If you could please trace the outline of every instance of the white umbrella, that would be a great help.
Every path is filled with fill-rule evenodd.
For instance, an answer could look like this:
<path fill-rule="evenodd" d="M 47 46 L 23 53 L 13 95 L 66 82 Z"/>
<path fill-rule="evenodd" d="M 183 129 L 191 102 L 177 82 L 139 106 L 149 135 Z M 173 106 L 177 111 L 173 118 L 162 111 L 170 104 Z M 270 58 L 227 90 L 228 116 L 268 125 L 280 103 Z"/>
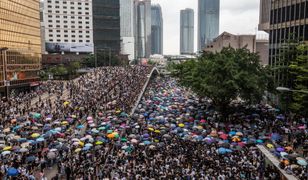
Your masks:
<path fill-rule="evenodd" d="M 10 154 L 12 152 L 10 151 L 4 151 L 0 154 L 4 156 Z"/>
<path fill-rule="evenodd" d="M 57 155 L 53 152 L 49 152 L 47 155 L 48 159 L 54 159 L 56 156 Z"/>
<path fill-rule="evenodd" d="M 22 148 L 18 151 L 22 153 L 30 151 L 26 148 Z"/>

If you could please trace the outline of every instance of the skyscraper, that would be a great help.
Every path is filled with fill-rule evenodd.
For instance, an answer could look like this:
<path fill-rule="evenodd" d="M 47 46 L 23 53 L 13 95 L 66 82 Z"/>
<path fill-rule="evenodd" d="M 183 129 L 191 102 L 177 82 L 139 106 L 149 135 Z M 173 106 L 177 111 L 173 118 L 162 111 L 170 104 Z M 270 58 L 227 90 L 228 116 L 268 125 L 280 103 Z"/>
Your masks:
<path fill-rule="evenodd" d="M 202 51 L 206 45 L 219 35 L 219 22 L 220 4 L 220 0 L 199 0 L 198 3 L 198 51 Z"/>
<path fill-rule="evenodd" d="M 152 49 L 151 54 L 163 54 L 163 22 L 161 6 L 158 4 L 156 5 L 152 5 L 151 10 L 151 38 L 151 44 L 152 42 L 151 49 Z"/>
<path fill-rule="evenodd" d="M 288 66 L 290 57 L 286 57 L 285 53 L 285 49 L 288 48 L 288 43 L 291 41 L 302 41 L 306 43 L 308 42 L 308 20 L 307 22 L 308 14 L 308 1 L 295 1 L 287 0 L 283 1 L 269 0 L 267 1 L 261 0 L 260 10 L 262 18 L 260 20 L 259 29 L 269 32 L 269 64 L 274 70 L 274 75 L 275 81 L 278 86 L 282 86 L 292 88 L 293 82 L 288 76 L 287 68 L 281 68 L 283 64 L 283 66 Z"/>
<path fill-rule="evenodd" d="M 139 58 L 147 58 L 150 56 L 151 52 L 151 0 L 135 0 L 134 9 L 135 7 L 135 39 L 135 43 L 136 57 Z"/>
<path fill-rule="evenodd" d="M 129 60 L 133 60 L 135 57 L 135 46 L 134 27 L 134 0 L 120 0 L 120 11 L 121 37 L 121 42 L 122 40 L 121 47 L 121 53 L 124 54 L 128 54 Z"/>
<path fill-rule="evenodd" d="M 119 54 L 120 52 L 121 43 L 120 34 L 120 5 L 119 0 L 92 0 L 93 18 L 93 36 L 94 46 L 96 49 L 103 50 L 111 50 L 111 52 L 115 54 Z"/>
<path fill-rule="evenodd" d="M 0 0 L 0 92 L 4 92 L 5 90 L 20 87 L 28 87 L 38 85 L 39 78 L 38 73 L 41 67 L 41 49 L 40 14 L 40 0 L 30 0 L 16 1 Z"/>
<path fill-rule="evenodd" d="M 190 9 L 188 8 L 184 10 L 181 10 L 180 15 L 180 53 L 183 54 L 193 54 L 194 52 L 194 13 L 193 9 Z"/>

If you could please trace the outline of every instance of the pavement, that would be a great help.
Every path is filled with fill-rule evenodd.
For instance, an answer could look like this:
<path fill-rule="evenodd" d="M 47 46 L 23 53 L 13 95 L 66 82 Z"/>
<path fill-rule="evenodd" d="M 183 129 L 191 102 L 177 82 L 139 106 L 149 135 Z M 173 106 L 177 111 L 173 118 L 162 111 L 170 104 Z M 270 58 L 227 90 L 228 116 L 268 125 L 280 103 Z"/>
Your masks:
<path fill-rule="evenodd" d="M 287 174 L 285 170 L 284 170 L 279 167 L 279 163 L 280 163 L 276 157 L 274 157 L 272 153 L 266 148 L 262 145 L 257 145 L 257 147 L 262 153 L 263 154 L 265 155 L 268 160 L 270 160 L 275 167 L 289 180 L 296 180 L 298 179 L 294 176 L 290 174 Z"/>

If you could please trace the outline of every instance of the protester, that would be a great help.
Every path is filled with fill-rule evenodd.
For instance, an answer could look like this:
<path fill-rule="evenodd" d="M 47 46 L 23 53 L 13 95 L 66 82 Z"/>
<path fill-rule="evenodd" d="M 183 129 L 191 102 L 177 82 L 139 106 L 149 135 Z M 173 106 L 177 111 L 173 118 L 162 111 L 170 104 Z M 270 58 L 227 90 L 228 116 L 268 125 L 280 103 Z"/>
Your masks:
<path fill-rule="evenodd" d="M 236 113 L 230 115 L 227 122 L 222 122 L 218 113 L 211 107 L 211 103 L 205 99 L 200 99 L 188 90 L 179 86 L 175 80 L 167 78 L 156 78 L 152 80 L 134 114 L 129 115 L 147 79 L 148 75 L 152 69 L 146 66 L 135 66 L 131 67 L 105 67 L 84 75 L 76 80 L 54 86 L 50 83 L 44 86 L 52 89 L 41 87 L 41 94 L 49 93 L 58 98 L 41 100 L 33 105 L 21 106 L 24 96 L 20 96 L 18 101 L 14 100 L 3 104 L 1 108 L 1 135 L 2 139 L 0 143 L 1 155 L 1 172 L 3 176 L 10 177 L 26 178 L 30 179 L 40 171 L 42 179 L 49 168 L 59 172 L 53 179 L 67 178 L 87 180 L 108 178 L 113 179 L 220 179 L 279 179 L 279 172 L 265 165 L 263 156 L 257 148 L 255 144 L 262 144 L 266 146 L 274 141 L 277 145 L 284 144 L 282 134 L 288 135 L 288 131 L 282 131 L 282 126 L 277 124 L 286 124 L 272 107 L 260 105 L 253 107 L 247 107 L 236 103 Z M 296 171 L 290 170 L 301 179 L 307 179 L 305 160 L 301 164 L 297 164 Z M 307 137 L 307 123 L 304 119 L 304 123 L 288 125 L 290 129 L 301 126 L 300 133 L 304 133 L 302 138 Z"/>

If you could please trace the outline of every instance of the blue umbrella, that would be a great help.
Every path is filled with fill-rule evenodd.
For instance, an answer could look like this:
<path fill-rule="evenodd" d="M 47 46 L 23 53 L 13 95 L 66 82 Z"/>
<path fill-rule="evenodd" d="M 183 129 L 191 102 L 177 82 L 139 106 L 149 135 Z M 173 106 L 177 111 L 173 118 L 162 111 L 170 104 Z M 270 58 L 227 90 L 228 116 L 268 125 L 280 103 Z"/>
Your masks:
<path fill-rule="evenodd" d="M 36 139 L 37 142 L 41 142 L 45 141 L 45 139 L 40 137 L 41 138 Z"/>
<path fill-rule="evenodd" d="M 92 147 L 88 146 L 86 146 L 81 149 L 84 151 L 86 151 L 90 149 Z"/>
<path fill-rule="evenodd" d="M 302 166 L 307 166 L 308 165 L 307 162 L 303 159 L 301 159 L 297 161 L 298 164 Z"/>
<path fill-rule="evenodd" d="M 19 173 L 17 169 L 13 168 L 9 168 L 7 171 L 7 175 L 10 176 L 17 176 Z"/>
<path fill-rule="evenodd" d="M 36 158 L 34 156 L 30 156 L 26 158 L 26 162 L 31 162 L 35 161 Z"/>
<path fill-rule="evenodd" d="M 281 138 L 281 136 L 277 133 L 273 133 L 271 137 L 272 140 L 275 141 L 282 139 Z"/>
<path fill-rule="evenodd" d="M 226 154 L 227 153 L 226 149 L 221 147 L 221 148 L 218 149 L 218 153 L 221 154 Z"/>
<path fill-rule="evenodd" d="M 142 142 L 146 145 L 148 145 L 152 143 L 149 141 L 146 141 Z"/>
<path fill-rule="evenodd" d="M 255 141 L 257 142 L 255 143 L 262 144 L 263 142 L 263 140 L 259 139 Z"/>
<path fill-rule="evenodd" d="M 230 131 L 229 134 L 231 136 L 233 136 L 237 133 L 234 131 Z"/>
<path fill-rule="evenodd" d="M 19 141 L 17 142 L 26 142 L 28 140 L 25 138 L 21 138 L 17 140 Z"/>
<path fill-rule="evenodd" d="M 84 125 L 79 125 L 75 128 L 80 129 L 84 128 Z"/>

